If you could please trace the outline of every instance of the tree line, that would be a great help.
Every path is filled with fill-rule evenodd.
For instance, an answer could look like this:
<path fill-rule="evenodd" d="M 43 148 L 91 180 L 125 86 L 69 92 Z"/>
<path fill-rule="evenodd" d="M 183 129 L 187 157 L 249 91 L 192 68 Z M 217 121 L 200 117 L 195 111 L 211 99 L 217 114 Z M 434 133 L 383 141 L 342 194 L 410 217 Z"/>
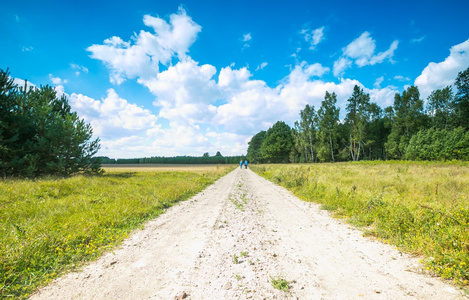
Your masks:
<path fill-rule="evenodd" d="M 99 139 L 92 140 L 92 127 L 80 119 L 76 112 L 72 112 L 67 97 L 63 95 L 58 97 L 55 89 L 49 86 L 33 87 L 28 87 L 26 81 L 24 87 L 19 87 L 9 75 L 9 71 L 0 70 L 0 177 L 34 177 L 46 175 L 54 175 L 65 176 L 78 173 L 89 172 L 100 172 L 100 166 L 99 161 L 93 157 L 100 148 Z"/>
<path fill-rule="evenodd" d="M 250 139 L 247 154 L 248 160 L 255 163 L 322 162 L 399 159 L 408 160 L 469 160 L 469 68 L 459 73 L 454 83 L 456 93 L 451 85 L 434 91 L 428 96 L 425 106 L 417 86 L 411 86 L 401 93 L 396 93 L 393 105 L 383 109 L 370 101 L 370 95 L 366 93 L 358 86 L 354 87 L 352 95 L 347 99 L 346 114 L 342 121 L 339 117 L 340 109 L 336 106 L 337 94 L 327 92 L 318 110 L 308 103 L 300 113 L 300 119 L 295 122 L 292 128 L 283 121 L 279 121 L 266 131 L 260 131 Z"/>
<path fill-rule="evenodd" d="M 121 158 L 115 159 L 107 157 L 99 157 L 102 164 L 237 164 L 241 160 L 247 159 L 245 156 L 224 156 L 218 151 L 215 156 L 210 156 L 209 153 L 204 153 L 203 156 L 186 156 L 164 157 L 154 156 L 156 157 L 130 158 L 125 159 Z"/>

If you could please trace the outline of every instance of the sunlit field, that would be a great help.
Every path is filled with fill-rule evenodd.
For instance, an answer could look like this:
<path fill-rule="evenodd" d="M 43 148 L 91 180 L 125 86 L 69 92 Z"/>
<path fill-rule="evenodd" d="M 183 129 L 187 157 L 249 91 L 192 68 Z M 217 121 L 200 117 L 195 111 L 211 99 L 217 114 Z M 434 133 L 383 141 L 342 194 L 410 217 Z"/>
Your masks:
<path fill-rule="evenodd" d="M 179 171 L 188 171 L 198 173 L 210 172 L 216 170 L 228 168 L 232 166 L 222 165 L 193 164 L 111 164 L 107 165 L 103 165 L 102 168 L 107 172 L 156 172 Z"/>
<path fill-rule="evenodd" d="M 268 179 L 285 187 L 304 200 L 322 204 L 322 208 L 331 211 L 335 217 L 343 219 L 363 229 L 366 235 L 374 236 L 384 242 L 395 245 L 403 251 L 423 256 L 428 270 L 467 288 L 469 277 L 469 168 L 467 163 L 424 163 L 402 162 L 363 162 L 353 163 L 286 165 L 252 165 L 251 169 Z"/>
<path fill-rule="evenodd" d="M 189 166 L 156 166 L 140 168 L 136 166 L 120 166 L 116 168 L 105 168 L 105 174 L 98 176 L 77 176 L 69 178 L 46 178 L 34 180 L 0 180 L 0 298 L 25 298 L 39 286 L 49 282 L 64 272 L 79 266 L 84 262 L 93 260 L 122 242 L 132 230 L 139 228 L 147 221 L 158 216 L 171 206 L 179 201 L 187 199 L 199 192 L 233 169 L 235 166 Z"/>

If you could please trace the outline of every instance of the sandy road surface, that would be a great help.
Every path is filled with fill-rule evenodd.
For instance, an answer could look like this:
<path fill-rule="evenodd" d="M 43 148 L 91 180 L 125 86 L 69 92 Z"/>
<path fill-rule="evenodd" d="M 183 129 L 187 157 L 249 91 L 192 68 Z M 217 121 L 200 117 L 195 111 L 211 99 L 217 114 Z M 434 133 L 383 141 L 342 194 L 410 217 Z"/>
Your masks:
<path fill-rule="evenodd" d="M 173 299 L 177 298 L 194 299 L 467 299 L 462 293 L 439 279 L 422 274 L 418 260 L 402 254 L 390 246 L 362 237 L 361 232 L 331 218 L 314 204 L 303 202 L 293 196 L 287 191 L 265 180 L 249 170 L 237 169 L 221 179 L 200 194 L 170 209 L 162 216 L 148 223 L 145 228 L 131 236 L 120 249 L 106 255 L 97 261 L 83 268 L 82 272 L 68 274 L 34 294 L 32 299 Z M 271 283 L 271 277 L 284 279 L 289 282 L 289 291 L 276 290 Z"/>

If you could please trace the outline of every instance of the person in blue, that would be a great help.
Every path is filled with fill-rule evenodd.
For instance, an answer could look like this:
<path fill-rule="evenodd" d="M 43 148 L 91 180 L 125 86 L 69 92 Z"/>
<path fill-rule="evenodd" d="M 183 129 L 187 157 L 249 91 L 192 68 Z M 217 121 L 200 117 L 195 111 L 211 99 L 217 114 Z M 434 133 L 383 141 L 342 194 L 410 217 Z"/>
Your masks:
<path fill-rule="evenodd" d="M 243 161 L 241 159 L 240 164 L 240 169 L 242 169 Z"/>
<path fill-rule="evenodd" d="M 248 164 L 248 160 L 245 160 L 244 165 L 245 165 L 245 169 L 247 169 Z"/>

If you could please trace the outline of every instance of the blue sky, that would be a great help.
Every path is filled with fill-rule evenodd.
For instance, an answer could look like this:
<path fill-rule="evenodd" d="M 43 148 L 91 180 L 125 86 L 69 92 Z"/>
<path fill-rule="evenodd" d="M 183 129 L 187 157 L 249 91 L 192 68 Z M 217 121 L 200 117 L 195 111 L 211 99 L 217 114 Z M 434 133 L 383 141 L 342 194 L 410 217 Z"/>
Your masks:
<path fill-rule="evenodd" d="M 12 76 L 20 83 L 25 79 L 38 86 L 49 84 L 68 96 L 73 109 L 93 127 L 95 136 L 100 137 L 102 148 L 98 154 L 113 157 L 129 157 L 215 154 L 218 150 L 224 155 L 246 154 L 247 143 L 254 134 L 281 119 L 292 126 L 306 103 L 319 108 L 326 91 L 336 92 L 343 117 L 346 101 L 357 83 L 383 108 L 392 105 L 394 94 L 411 85 L 418 85 L 424 100 L 432 90 L 452 84 L 458 72 L 469 68 L 469 1 L 394 1 L 390 2 L 358 1 L 236 1 L 235 5 L 224 1 L 135 1 L 3 1 L 0 5 L 0 69 L 9 68 Z"/>

